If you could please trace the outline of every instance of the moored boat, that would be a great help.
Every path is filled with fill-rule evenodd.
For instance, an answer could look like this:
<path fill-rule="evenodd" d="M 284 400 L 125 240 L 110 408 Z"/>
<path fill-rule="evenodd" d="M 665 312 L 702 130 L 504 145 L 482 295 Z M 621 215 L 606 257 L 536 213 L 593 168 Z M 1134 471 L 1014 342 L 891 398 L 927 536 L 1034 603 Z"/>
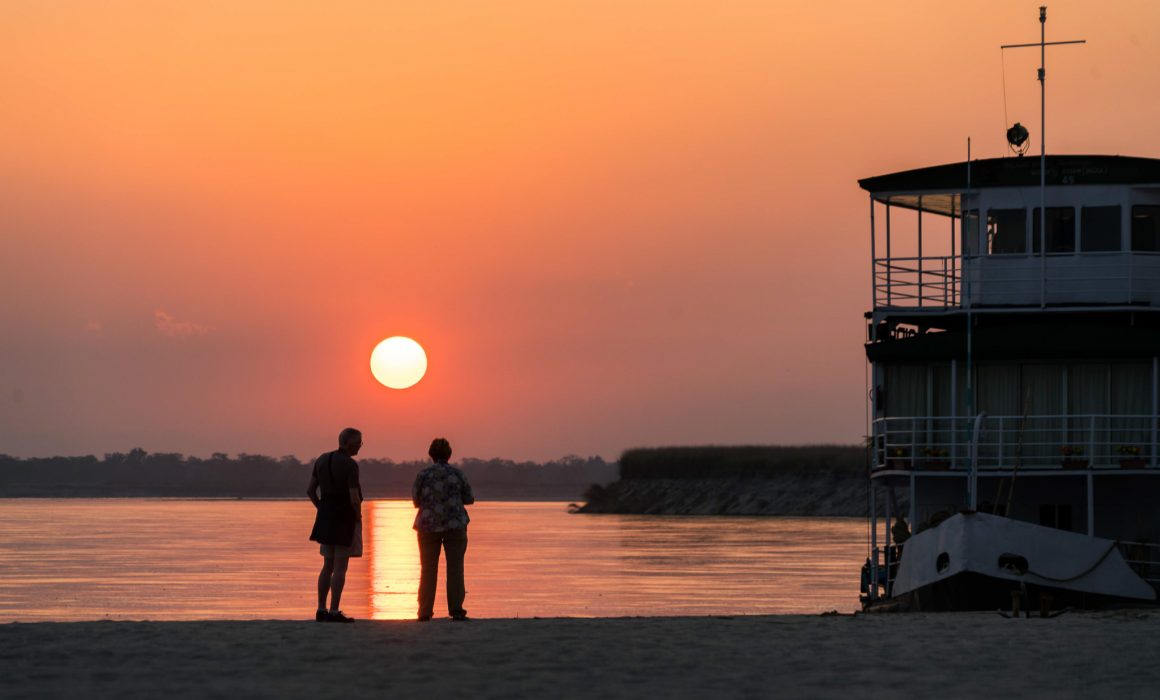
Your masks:
<path fill-rule="evenodd" d="M 1046 155 L 1035 158 L 1016 156 L 937 165 L 863 179 L 858 184 L 869 193 L 873 291 L 866 346 L 871 382 L 870 556 L 863 580 L 865 605 L 891 601 L 945 608 L 992 608 L 1039 597 L 1049 606 L 1155 601 L 1160 575 L 1160 403 L 1160 159 L 1097 155 Z M 1013 147 L 1027 140 L 1025 128 L 1007 132 Z"/>
<path fill-rule="evenodd" d="M 1120 545 L 1107 558 L 1131 563 L 1120 570 L 1154 584 L 1160 582 L 1160 516 L 1153 505 L 1160 494 L 1158 423 L 1160 388 L 1160 160 L 1111 156 L 1047 156 L 1046 191 L 1039 192 L 1039 159 L 1006 158 L 939 166 L 861 180 L 871 197 L 874 238 L 874 304 L 868 318 L 867 356 L 872 366 L 872 533 L 882 532 L 882 546 L 871 565 L 887 572 L 884 591 L 867 590 L 869 600 L 913 592 L 910 582 L 900 586 L 894 577 L 917 570 L 908 558 L 918 547 L 896 547 L 909 530 L 955 527 L 951 514 L 979 512 L 1042 528 L 1042 540 L 1023 540 L 1021 555 L 1034 560 L 1054 529 Z M 976 532 L 969 526 L 958 533 L 965 541 L 956 561 L 980 546 L 973 538 L 997 536 L 995 526 Z M 1048 569 L 1083 563 L 1077 556 L 1038 563 Z M 1009 579 L 993 560 L 980 574 Z M 1046 228 L 1041 234 L 1038 201 L 1046 202 Z M 954 566 L 946 572 L 925 571 L 936 579 L 960 573 Z M 1134 585 L 1134 599 L 1155 599 Z"/>

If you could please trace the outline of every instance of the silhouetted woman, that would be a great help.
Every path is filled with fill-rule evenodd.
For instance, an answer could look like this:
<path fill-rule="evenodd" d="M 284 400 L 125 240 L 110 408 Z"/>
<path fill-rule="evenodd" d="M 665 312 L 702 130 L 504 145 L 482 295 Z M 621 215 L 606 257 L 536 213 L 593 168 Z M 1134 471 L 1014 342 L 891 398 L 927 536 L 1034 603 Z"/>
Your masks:
<path fill-rule="evenodd" d="M 444 551 L 447 565 L 446 588 L 448 611 L 453 620 L 467 620 L 467 614 L 463 607 L 465 595 L 464 572 L 464 558 L 467 546 L 467 527 L 469 518 L 464 506 L 475 502 L 470 485 L 462 471 L 448 464 L 453 450 L 445 438 L 437 438 L 430 444 L 429 455 L 434 463 L 418 473 L 412 488 L 412 503 L 419 509 L 414 522 L 420 554 L 421 570 L 418 598 L 418 621 L 429 621 L 433 614 L 440 550 Z"/>

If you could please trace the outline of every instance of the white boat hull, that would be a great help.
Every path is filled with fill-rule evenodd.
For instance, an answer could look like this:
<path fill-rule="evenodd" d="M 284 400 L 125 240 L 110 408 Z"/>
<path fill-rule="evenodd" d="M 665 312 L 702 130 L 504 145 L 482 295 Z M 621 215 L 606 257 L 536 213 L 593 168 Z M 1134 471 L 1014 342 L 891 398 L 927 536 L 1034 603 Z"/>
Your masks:
<path fill-rule="evenodd" d="M 1129 567 L 1113 541 L 982 513 L 960 513 L 949 518 L 935 527 L 916 534 L 905 542 L 891 596 L 900 596 L 964 573 L 973 573 L 992 578 L 1080 592 L 1143 601 L 1156 601 L 1156 591 Z"/>

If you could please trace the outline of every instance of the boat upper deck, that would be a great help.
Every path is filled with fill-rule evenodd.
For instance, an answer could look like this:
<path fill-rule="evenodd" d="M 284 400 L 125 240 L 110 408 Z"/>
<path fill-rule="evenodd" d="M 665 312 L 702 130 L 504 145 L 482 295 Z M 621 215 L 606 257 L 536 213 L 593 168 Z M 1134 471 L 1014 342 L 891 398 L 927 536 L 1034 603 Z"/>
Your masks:
<path fill-rule="evenodd" d="M 878 176 L 858 181 L 870 196 L 875 311 L 944 313 L 970 307 L 979 311 L 1026 307 L 1045 308 L 1115 307 L 1160 309 L 1160 159 L 1113 156 L 1048 156 L 1044 186 L 1041 190 L 1039 158 L 1002 158 L 940 165 Z"/>

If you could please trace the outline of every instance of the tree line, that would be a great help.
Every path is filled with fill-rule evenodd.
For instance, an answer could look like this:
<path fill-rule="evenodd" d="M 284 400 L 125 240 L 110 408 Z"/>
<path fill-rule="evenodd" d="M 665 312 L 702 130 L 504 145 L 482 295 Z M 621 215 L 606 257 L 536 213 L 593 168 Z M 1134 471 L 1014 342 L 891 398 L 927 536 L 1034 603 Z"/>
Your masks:
<path fill-rule="evenodd" d="M 28 458 L 0 455 L 0 497 L 184 497 L 303 498 L 314 461 L 304 462 L 293 456 L 273 457 L 262 455 L 213 453 L 208 459 L 136 448 L 126 452 L 107 453 L 101 459 L 95 456 Z M 454 463 L 465 472 L 480 500 L 529 499 L 568 500 L 579 499 L 588 485 L 616 480 L 618 465 L 599 458 L 571 455 L 543 463 L 497 459 L 464 458 Z M 397 462 L 387 459 L 358 459 L 363 490 L 366 498 L 409 498 L 412 480 L 428 461 Z"/>

